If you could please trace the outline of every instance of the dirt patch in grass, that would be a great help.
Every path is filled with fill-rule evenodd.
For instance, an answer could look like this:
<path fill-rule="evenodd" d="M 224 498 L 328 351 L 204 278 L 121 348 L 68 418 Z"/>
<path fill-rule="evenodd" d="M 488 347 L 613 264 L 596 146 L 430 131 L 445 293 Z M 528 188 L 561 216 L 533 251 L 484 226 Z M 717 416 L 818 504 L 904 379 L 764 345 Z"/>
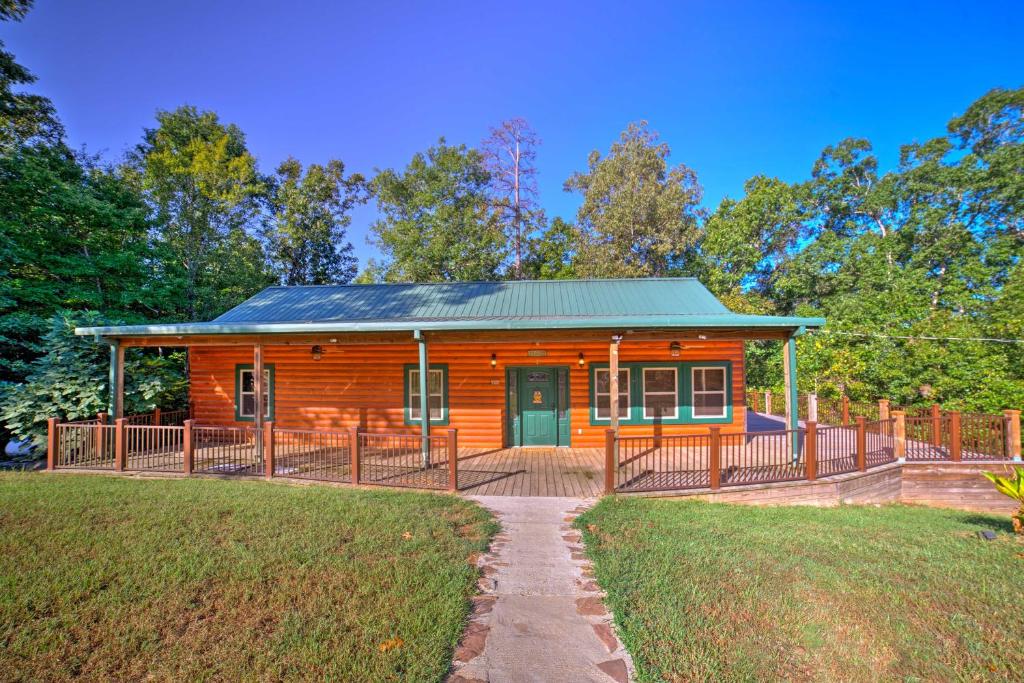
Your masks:
<path fill-rule="evenodd" d="M 640 680 L 1018 680 L 1024 658 L 1014 636 L 1024 630 L 1024 613 L 1019 610 L 1022 543 L 1011 535 L 1000 517 L 908 506 L 818 508 L 760 508 L 706 503 L 608 498 L 577 520 L 624 642 L 632 652 Z M 976 534 L 981 528 L 1001 531 L 995 542 L 980 541 Z"/>
<path fill-rule="evenodd" d="M 465 557 L 483 550 L 498 527 L 484 510 L 456 497 L 408 492 L 350 490 L 338 488 L 271 486 L 258 482 L 211 480 L 130 480 L 110 477 L 0 474 L 0 680 L 141 680 L 331 679 L 338 680 L 441 680 L 469 610 L 478 570 Z"/>

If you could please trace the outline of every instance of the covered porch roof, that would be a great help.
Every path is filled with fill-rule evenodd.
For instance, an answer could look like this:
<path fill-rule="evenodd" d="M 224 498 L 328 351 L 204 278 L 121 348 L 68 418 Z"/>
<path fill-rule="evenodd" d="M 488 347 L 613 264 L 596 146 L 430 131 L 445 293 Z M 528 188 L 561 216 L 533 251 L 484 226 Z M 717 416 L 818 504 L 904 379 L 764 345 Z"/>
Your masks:
<path fill-rule="evenodd" d="M 728 309 L 694 278 L 648 278 L 644 279 L 484 282 L 270 287 L 210 322 L 77 328 L 76 333 L 100 338 L 163 342 L 236 337 L 342 335 L 361 337 L 374 333 L 398 340 L 412 332 L 457 333 L 573 331 L 573 338 L 583 330 L 620 334 L 652 335 L 660 332 L 701 331 L 719 338 L 786 338 L 802 330 L 824 326 L 823 318 L 737 314 Z"/>

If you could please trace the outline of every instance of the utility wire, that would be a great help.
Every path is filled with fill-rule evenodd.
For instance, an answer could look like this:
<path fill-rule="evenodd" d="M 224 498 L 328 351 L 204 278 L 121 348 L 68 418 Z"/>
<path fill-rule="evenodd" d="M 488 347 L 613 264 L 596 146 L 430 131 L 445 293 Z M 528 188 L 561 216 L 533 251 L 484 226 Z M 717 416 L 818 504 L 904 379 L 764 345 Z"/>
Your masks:
<path fill-rule="evenodd" d="M 830 330 L 822 330 L 817 333 L 862 337 L 892 339 L 915 340 L 944 341 L 966 341 L 989 342 L 1008 344 L 1024 343 L 1024 339 L 1011 339 L 979 337 L 946 337 L 924 336 L 911 336 L 889 335 L 874 333 L 867 333 L 849 332 Z"/>

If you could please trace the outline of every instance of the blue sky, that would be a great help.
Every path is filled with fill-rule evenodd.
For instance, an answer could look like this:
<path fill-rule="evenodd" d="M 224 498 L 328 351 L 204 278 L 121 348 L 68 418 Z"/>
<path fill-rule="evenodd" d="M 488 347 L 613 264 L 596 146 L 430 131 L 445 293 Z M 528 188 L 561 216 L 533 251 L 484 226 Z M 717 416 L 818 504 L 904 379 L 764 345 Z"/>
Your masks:
<path fill-rule="evenodd" d="M 990 88 L 1024 86 L 1024 2 L 673 2 L 657 8 L 641 3 L 412 3 L 120 1 L 40 0 L 24 22 L 0 26 L 0 37 L 39 78 L 36 90 L 53 98 L 72 143 L 116 160 L 138 140 L 156 111 L 190 102 L 242 127 L 265 172 L 291 154 L 307 164 L 340 157 L 353 172 L 400 166 L 443 134 L 449 141 L 477 145 L 490 126 L 509 116 L 525 116 L 543 139 L 538 161 L 541 201 L 551 215 L 573 216 L 579 199 L 562 191 L 563 180 L 584 167 L 590 150 L 605 151 L 630 120 L 647 119 L 673 149 L 672 161 L 694 167 L 705 190 L 705 204 L 714 207 L 723 196 L 739 196 L 745 179 L 759 172 L 791 181 L 803 179 L 823 147 L 850 135 L 870 138 L 886 168 L 896 162 L 899 144 L 943 134 L 945 123 Z M 375 213 L 370 207 L 357 213 L 350 235 L 362 262 L 374 252 L 364 238 Z"/>

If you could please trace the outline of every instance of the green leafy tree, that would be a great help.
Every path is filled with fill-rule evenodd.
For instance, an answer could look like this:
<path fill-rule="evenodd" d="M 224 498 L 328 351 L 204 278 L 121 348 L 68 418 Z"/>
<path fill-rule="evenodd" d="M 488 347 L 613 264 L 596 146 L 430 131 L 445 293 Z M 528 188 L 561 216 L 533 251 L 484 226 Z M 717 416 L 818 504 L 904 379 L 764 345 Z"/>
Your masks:
<path fill-rule="evenodd" d="M 17 380 L 25 376 L 26 364 L 43 351 L 39 338 L 49 327 L 49 320 L 57 310 L 95 310 L 135 322 L 166 316 L 172 308 L 174 293 L 161 278 L 164 251 L 148 238 L 147 209 L 140 196 L 115 173 L 92 165 L 88 159 L 81 160 L 64 147 L 36 144 L 0 156 L 0 380 Z"/>
<path fill-rule="evenodd" d="M 683 165 L 668 167 L 670 148 L 643 121 L 629 125 L 604 158 L 596 150 L 589 155 L 587 173 L 575 173 L 565 183 L 566 191 L 578 191 L 584 196 L 576 220 L 582 234 L 575 268 L 582 276 L 637 277 L 670 275 L 680 264 L 681 256 L 697 241 L 702 191 L 693 170 Z"/>
<path fill-rule="evenodd" d="M 380 217 L 371 227 L 374 239 L 384 258 L 375 268 L 374 277 L 389 282 L 425 282 L 498 279 L 508 251 L 506 239 L 493 213 L 488 210 L 488 185 L 490 178 L 479 153 L 463 145 L 449 146 L 442 137 L 436 146 L 415 155 L 402 173 L 389 169 L 378 173 L 371 183 Z"/>
<path fill-rule="evenodd" d="M 109 396 L 108 366 L 109 348 L 89 338 L 74 335 L 74 327 L 114 324 L 121 322 L 106 319 L 95 311 L 71 314 L 59 314 L 53 318 L 50 329 L 44 337 L 45 353 L 31 364 L 28 376 L 24 383 L 0 385 L 0 418 L 5 428 L 21 440 L 31 441 L 40 447 L 45 443 L 47 418 L 54 417 L 70 420 L 89 419 L 107 409 Z M 140 349 L 128 349 L 125 355 L 125 414 L 148 412 L 157 407 L 176 407 L 185 405 L 187 389 L 183 371 L 184 354 L 161 355 L 152 351 L 144 352 Z"/>
<path fill-rule="evenodd" d="M 35 82 L 36 78 L 28 69 L 16 62 L 14 55 L 3 48 L 3 44 L 0 40 L 0 152 L 8 152 L 25 143 L 40 142 L 52 145 L 59 143 L 63 136 L 63 129 L 56 115 L 55 108 L 49 99 L 40 95 L 17 90 L 17 86 L 27 85 Z M 31 8 L 32 2 L 13 0 L 6 0 L 0 4 L 0 21 L 20 21 Z"/>
<path fill-rule="evenodd" d="M 177 110 L 157 112 L 158 127 L 146 130 L 143 141 L 130 156 L 126 172 L 142 189 L 152 209 L 160 239 L 171 249 L 175 260 L 164 276 L 177 279 L 182 295 L 182 316 L 190 320 L 201 320 L 213 317 L 274 282 L 273 274 L 256 234 L 255 224 L 268 186 L 258 172 L 255 159 L 247 149 L 243 132 L 236 126 L 223 124 L 214 112 L 202 112 L 191 106 L 181 106 Z"/>
<path fill-rule="evenodd" d="M 522 274 L 526 277 L 534 279 L 572 279 L 577 277 L 574 263 L 580 242 L 580 235 L 576 227 L 557 216 L 541 233 L 529 241 L 527 254 L 522 267 Z"/>
<path fill-rule="evenodd" d="M 268 235 L 270 255 L 281 282 L 287 285 L 309 285 L 349 283 L 356 273 L 357 264 L 352 245 L 346 238 L 346 229 L 351 223 L 350 210 L 367 200 L 366 180 L 359 174 L 345 176 L 343 162 L 331 159 L 326 165 L 312 164 L 303 175 L 302 164 L 291 157 L 278 167 L 273 185 Z"/>

